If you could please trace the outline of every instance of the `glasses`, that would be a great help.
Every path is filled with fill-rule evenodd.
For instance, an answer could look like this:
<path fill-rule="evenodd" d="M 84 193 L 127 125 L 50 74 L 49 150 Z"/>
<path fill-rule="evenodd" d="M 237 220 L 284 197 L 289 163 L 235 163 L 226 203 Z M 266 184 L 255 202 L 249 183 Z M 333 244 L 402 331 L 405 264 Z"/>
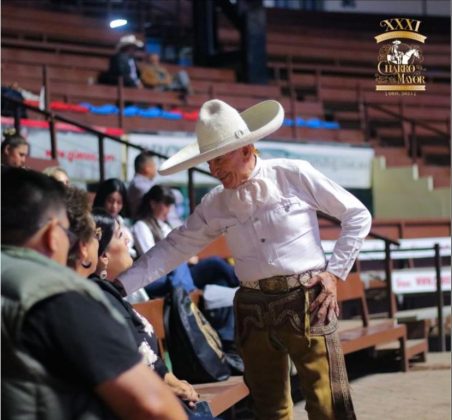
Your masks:
<path fill-rule="evenodd" d="M 63 230 L 67 237 L 69 242 L 69 249 L 70 249 L 75 245 L 78 240 L 78 238 L 75 233 L 74 233 L 68 228 L 64 227 L 60 221 L 57 221 L 57 225 Z"/>

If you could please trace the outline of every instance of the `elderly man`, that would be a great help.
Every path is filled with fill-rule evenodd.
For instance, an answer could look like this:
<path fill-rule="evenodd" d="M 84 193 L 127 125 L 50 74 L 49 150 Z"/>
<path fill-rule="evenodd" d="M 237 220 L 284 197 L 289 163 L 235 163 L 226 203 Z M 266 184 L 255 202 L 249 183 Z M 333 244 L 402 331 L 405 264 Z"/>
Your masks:
<path fill-rule="evenodd" d="M 73 242 L 65 207 L 63 185 L 50 177 L 36 172 L 15 168 L 2 168 L 2 249 L 1 254 L 2 300 L 2 414 L 5 418 L 48 419 L 159 419 L 176 420 L 188 418 L 173 393 L 142 361 L 125 321 L 107 301 L 100 289 L 65 266 L 69 249 Z"/>
<path fill-rule="evenodd" d="M 312 167 L 308 162 L 288 159 L 263 160 L 258 157 L 253 143 L 279 129 L 285 113 L 277 101 L 265 101 L 240 113 L 220 100 L 210 100 L 202 106 L 196 128 L 197 142 L 182 149 L 163 164 L 159 172 L 164 175 L 177 172 L 207 161 L 211 172 L 222 184 L 208 193 L 183 225 L 173 231 L 146 254 L 130 269 L 118 277 L 129 293 L 159 277 L 196 253 L 219 235 L 224 234 L 236 263 L 235 267 L 241 286 L 235 297 L 237 340 L 245 364 L 245 380 L 250 389 L 257 419 L 292 419 L 288 369 L 289 355 L 296 366 L 310 419 L 355 419 L 343 357 L 336 329 L 338 309 L 335 282 L 345 280 L 370 229 L 371 219 L 369 212 L 356 198 Z M 327 263 L 321 246 L 317 216 L 318 210 L 338 218 L 343 227 L 331 258 Z"/>

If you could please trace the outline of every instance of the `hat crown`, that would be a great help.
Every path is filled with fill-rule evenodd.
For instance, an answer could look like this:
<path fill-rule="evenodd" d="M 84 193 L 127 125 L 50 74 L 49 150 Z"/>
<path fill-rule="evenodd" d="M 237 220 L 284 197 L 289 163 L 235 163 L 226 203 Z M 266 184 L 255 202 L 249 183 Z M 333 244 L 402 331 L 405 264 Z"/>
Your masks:
<path fill-rule="evenodd" d="M 137 39 L 137 37 L 133 34 L 129 34 L 127 35 L 123 35 L 119 40 L 116 46 L 117 49 L 124 47 L 128 45 L 133 45 L 139 48 L 143 47 L 143 42 Z"/>
<path fill-rule="evenodd" d="M 132 34 L 128 34 L 130 35 L 125 35 L 120 38 L 119 42 L 122 43 L 135 43 L 137 40 L 136 36 Z"/>
<path fill-rule="evenodd" d="M 199 113 L 199 117 L 196 125 L 196 129 L 199 151 L 202 153 L 215 149 L 222 145 L 232 142 L 241 138 L 250 133 L 248 126 L 238 111 L 229 105 L 222 101 L 217 99 L 213 99 L 204 103 Z"/>

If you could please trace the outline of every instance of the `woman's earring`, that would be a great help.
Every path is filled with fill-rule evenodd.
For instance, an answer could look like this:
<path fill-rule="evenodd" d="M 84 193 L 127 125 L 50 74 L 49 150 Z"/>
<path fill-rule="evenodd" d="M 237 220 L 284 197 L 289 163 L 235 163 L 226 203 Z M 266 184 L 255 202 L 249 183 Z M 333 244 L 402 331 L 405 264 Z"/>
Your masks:
<path fill-rule="evenodd" d="M 91 267 L 92 266 L 92 262 L 91 261 L 87 262 L 82 261 L 81 264 L 83 268 L 87 269 Z"/>
<path fill-rule="evenodd" d="M 100 257 L 99 261 L 101 264 L 101 269 L 99 273 L 99 277 L 103 280 L 105 280 L 107 277 L 107 268 L 109 260 L 107 254 L 106 256 L 105 254 Z"/>

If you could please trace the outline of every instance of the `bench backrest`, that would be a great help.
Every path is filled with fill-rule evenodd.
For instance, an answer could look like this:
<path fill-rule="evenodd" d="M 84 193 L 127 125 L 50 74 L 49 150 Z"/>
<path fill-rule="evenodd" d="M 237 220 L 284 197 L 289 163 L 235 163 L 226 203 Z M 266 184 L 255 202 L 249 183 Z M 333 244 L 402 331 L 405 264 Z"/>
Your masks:
<path fill-rule="evenodd" d="M 361 281 L 359 273 L 350 273 L 345 282 L 341 281 L 338 281 L 337 286 L 337 294 L 338 302 L 345 302 L 355 300 L 359 300 L 360 303 L 361 315 L 363 321 L 363 325 L 367 326 L 369 322 L 369 318 L 367 304 L 365 296 L 365 292 L 363 282 Z"/>
<path fill-rule="evenodd" d="M 156 298 L 145 302 L 139 303 L 133 305 L 134 309 L 150 322 L 154 329 L 158 341 L 160 353 L 163 356 L 166 349 L 165 340 L 164 311 L 164 298 Z M 194 304 L 198 306 L 202 295 L 202 290 L 196 290 L 190 293 L 190 297 Z"/>
<path fill-rule="evenodd" d="M 164 306 L 164 298 L 156 298 L 142 303 L 138 303 L 133 305 L 134 309 L 139 313 L 151 323 L 153 327 L 158 340 L 160 352 L 163 356 L 165 347 L 164 345 L 165 335 L 164 320 L 163 316 Z"/>

